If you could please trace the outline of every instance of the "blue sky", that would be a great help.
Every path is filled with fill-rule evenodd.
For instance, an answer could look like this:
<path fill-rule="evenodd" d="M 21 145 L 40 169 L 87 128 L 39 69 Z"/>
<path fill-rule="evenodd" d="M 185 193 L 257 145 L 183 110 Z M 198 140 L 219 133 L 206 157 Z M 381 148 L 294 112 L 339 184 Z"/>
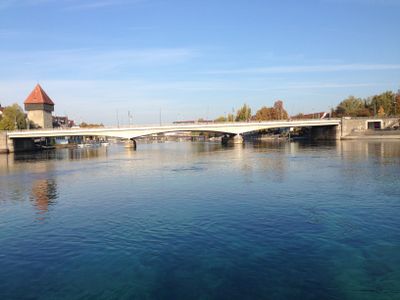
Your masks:
<path fill-rule="evenodd" d="M 55 112 L 60 115 L 66 114 L 77 121 L 102 122 L 110 125 L 115 124 L 117 111 L 121 122 L 128 123 L 127 111 L 133 114 L 134 123 L 158 123 L 160 110 L 164 122 L 202 118 L 213 118 L 231 112 L 245 102 L 255 110 L 263 105 L 272 106 L 275 100 L 282 99 L 290 114 L 328 110 L 350 94 L 363 97 L 389 90 L 400 89 L 400 17 L 400 0 L 283 0 L 279 1 L 203 0 L 0 0 L 0 104 L 5 105 L 17 102 L 21 104 L 38 81 L 56 103 Z"/>

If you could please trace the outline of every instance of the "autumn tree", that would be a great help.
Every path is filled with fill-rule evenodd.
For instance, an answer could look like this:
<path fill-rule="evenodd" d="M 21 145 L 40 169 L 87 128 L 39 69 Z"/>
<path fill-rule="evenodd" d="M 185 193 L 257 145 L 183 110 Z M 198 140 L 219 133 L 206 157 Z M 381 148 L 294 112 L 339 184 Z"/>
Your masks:
<path fill-rule="evenodd" d="M 283 101 L 279 100 L 275 102 L 273 107 L 268 107 L 264 106 L 257 111 L 254 117 L 255 120 L 260 121 L 275 120 L 288 119 L 288 115 L 287 111 L 283 108 Z"/>
<path fill-rule="evenodd" d="M 259 121 L 263 121 L 272 120 L 274 119 L 274 109 L 271 107 L 262 106 L 256 113 L 255 116 L 255 120 Z"/>
<path fill-rule="evenodd" d="M 385 111 L 383 107 L 384 106 L 380 106 L 378 112 L 378 116 L 380 117 L 384 117 L 385 115 Z"/>
<path fill-rule="evenodd" d="M 283 101 L 279 100 L 278 100 L 274 103 L 274 107 L 275 118 L 273 119 L 277 120 L 288 119 L 288 114 L 284 108 L 283 107 Z"/>
<path fill-rule="evenodd" d="M 291 118 L 296 119 L 304 119 L 305 117 L 306 116 L 302 113 L 299 113 Z"/>

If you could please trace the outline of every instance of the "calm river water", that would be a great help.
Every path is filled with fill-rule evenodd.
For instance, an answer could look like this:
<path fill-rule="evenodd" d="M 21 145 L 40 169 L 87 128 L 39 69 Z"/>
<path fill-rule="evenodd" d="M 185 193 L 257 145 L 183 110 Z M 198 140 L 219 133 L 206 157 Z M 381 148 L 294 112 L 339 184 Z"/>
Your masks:
<path fill-rule="evenodd" d="M 97 149 L 66 149 L 32 154 L 0 155 L 0 299 L 282 299 L 400 299 L 400 142 L 361 142 L 346 141 L 335 143 L 278 143 L 250 144 L 225 147 L 218 144 L 192 143 L 139 144 L 137 152 L 116 145 Z"/>

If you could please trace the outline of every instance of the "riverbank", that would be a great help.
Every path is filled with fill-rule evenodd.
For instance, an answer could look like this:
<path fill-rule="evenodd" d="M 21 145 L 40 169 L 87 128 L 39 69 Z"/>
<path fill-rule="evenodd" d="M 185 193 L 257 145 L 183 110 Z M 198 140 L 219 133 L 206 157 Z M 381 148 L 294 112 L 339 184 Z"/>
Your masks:
<path fill-rule="evenodd" d="M 400 130 L 383 130 L 381 131 L 373 131 L 359 132 L 348 135 L 341 138 L 343 140 L 387 140 L 400 139 Z"/>

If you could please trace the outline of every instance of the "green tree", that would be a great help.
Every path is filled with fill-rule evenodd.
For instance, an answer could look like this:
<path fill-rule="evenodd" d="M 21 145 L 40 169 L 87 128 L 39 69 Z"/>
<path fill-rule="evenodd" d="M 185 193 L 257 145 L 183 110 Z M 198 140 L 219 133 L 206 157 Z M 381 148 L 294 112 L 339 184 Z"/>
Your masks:
<path fill-rule="evenodd" d="M 235 121 L 249 121 L 251 117 L 251 108 L 246 104 L 244 104 L 237 112 Z"/>
<path fill-rule="evenodd" d="M 349 96 L 349 97 L 342 101 L 337 107 L 335 111 L 336 116 L 340 117 L 343 116 L 351 116 L 355 117 L 358 116 L 359 112 L 365 108 L 365 106 L 363 100 L 359 98 L 357 98 L 353 96 Z"/>
<path fill-rule="evenodd" d="M 382 107 L 385 113 L 385 115 L 393 115 L 397 112 L 395 112 L 396 104 L 398 104 L 394 101 L 396 100 L 396 95 L 391 91 L 387 91 L 383 93 L 378 95 L 373 96 L 371 100 L 370 101 L 369 106 L 370 110 L 375 112 L 373 113 L 375 113 Z"/>
<path fill-rule="evenodd" d="M 395 114 L 396 116 L 400 114 L 400 89 L 395 96 L 394 107 Z"/>
<path fill-rule="evenodd" d="M 21 107 L 17 104 L 13 104 L 12 106 L 5 107 L 3 113 L 2 117 L 0 121 L 0 130 L 9 130 L 22 129 L 26 129 L 26 118 L 24 113 Z"/>
<path fill-rule="evenodd" d="M 227 117 L 227 121 L 230 122 L 234 122 L 235 120 L 235 119 L 234 115 L 229 113 Z"/>
<path fill-rule="evenodd" d="M 221 116 L 217 118 L 213 121 L 216 122 L 226 122 L 227 120 L 228 119 L 224 116 Z"/>

